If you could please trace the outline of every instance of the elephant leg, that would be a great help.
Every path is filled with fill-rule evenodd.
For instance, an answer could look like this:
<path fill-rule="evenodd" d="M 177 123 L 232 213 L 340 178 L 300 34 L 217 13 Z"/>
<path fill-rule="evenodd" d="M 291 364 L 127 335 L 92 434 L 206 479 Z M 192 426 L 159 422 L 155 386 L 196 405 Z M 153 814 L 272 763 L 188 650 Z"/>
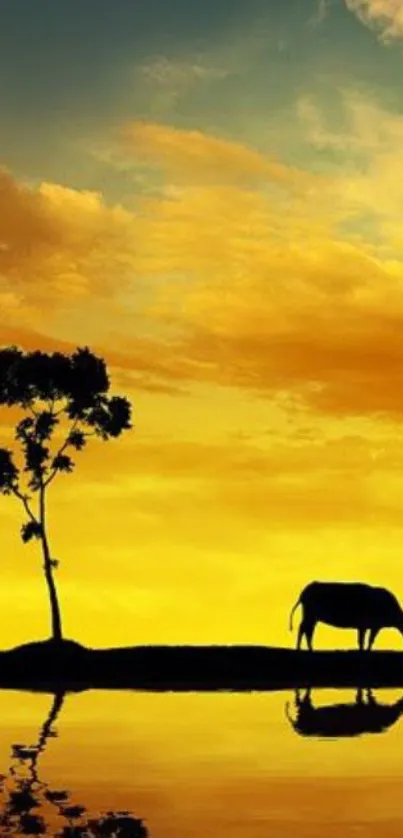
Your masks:
<path fill-rule="evenodd" d="M 305 634 L 305 630 L 307 621 L 305 607 L 303 603 L 302 607 L 302 611 L 301 620 L 298 632 L 297 638 L 296 649 L 300 650 L 302 646 L 302 642 Z"/>
<path fill-rule="evenodd" d="M 360 651 L 364 650 L 365 641 L 366 629 L 364 628 L 359 628 L 358 631 L 358 646 Z"/>
<path fill-rule="evenodd" d="M 305 637 L 308 643 L 307 630 L 307 624 L 305 620 L 302 620 L 302 621 L 299 628 L 297 642 L 297 647 L 296 645 L 297 650 L 300 650 L 302 646 L 302 642 L 304 637 Z"/>
<path fill-rule="evenodd" d="M 295 706 L 300 709 L 302 706 L 307 704 L 311 705 L 311 688 L 309 687 L 303 691 L 302 688 L 297 688 L 295 691 Z"/>
<path fill-rule="evenodd" d="M 300 707 L 303 701 L 303 697 L 301 697 L 301 691 L 299 687 L 298 686 L 295 690 L 295 699 L 294 704 L 295 702 L 295 707 L 298 708 Z"/>
<path fill-rule="evenodd" d="M 369 636 L 368 649 L 369 650 L 371 650 L 374 644 L 376 638 L 380 630 L 379 628 L 371 628 Z"/>
<path fill-rule="evenodd" d="M 302 645 L 302 641 L 304 636 L 305 631 L 304 630 L 304 625 L 302 621 L 301 623 L 298 632 L 296 647 L 297 650 L 300 650 Z"/>
<path fill-rule="evenodd" d="M 310 619 L 304 614 L 299 628 L 296 647 L 298 651 L 301 649 L 303 637 L 305 636 L 307 644 L 308 649 L 312 651 L 312 639 L 315 627 L 315 622 Z"/>
<path fill-rule="evenodd" d="M 317 625 L 313 622 L 305 622 L 305 627 L 304 631 L 306 638 L 309 651 L 313 651 L 313 637 L 315 629 L 315 625 Z"/>

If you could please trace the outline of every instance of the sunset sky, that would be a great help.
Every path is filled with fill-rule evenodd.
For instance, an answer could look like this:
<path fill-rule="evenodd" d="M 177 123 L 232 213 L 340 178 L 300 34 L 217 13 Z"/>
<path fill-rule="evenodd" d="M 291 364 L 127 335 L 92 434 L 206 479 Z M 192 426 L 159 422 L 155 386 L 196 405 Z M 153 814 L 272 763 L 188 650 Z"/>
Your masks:
<path fill-rule="evenodd" d="M 51 530 L 66 635 L 96 646 L 139 643 L 294 643 L 288 631 L 288 614 L 302 587 L 312 579 L 359 579 L 388 586 L 403 597 L 403 0 L 18 0 L 0 0 L 0 343 L 68 351 L 85 344 L 108 361 L 114 392 L 131 397 L 135 408 L 135 429 L 119 441 L 89 445 L 73 476 L 60 476 L 52 487 Z M 0 645 L 8 645 L 48 634 L 49 615 L 38 547 L 20 543 L 21 512 L 14 498 L 0 498 Z M 319 628 L 317 645 L 355 644 L 355 635 Z M 10 416 L 2 409 L 2 445 L 11 440 Z M 378 644 L 402 646 L 403 640 L 389 632 Z"/>

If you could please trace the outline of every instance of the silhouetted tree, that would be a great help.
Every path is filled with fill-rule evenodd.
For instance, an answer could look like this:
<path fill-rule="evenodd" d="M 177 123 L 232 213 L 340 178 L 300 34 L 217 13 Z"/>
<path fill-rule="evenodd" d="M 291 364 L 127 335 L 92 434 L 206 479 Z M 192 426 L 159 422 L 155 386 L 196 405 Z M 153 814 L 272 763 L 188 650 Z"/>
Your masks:
<path fill-rule="evenodd" d="M 77 349 L 71 356 L 57 352 L 49 354 L 39 351 L 25 352 L 14 346 L 0 349 L 0 405 L 22 409 L 23 415 L 15 426 L 15 438 L 20 449 L 21 465 L 17 465 L 14 452 L 6 448 L 0 448 L 0 492 L 5 495 L 14 495 L 22 504 L 27 517 L 20 532 L 24 543 L 37 538 L 41 544 L 44 563 L 43 567 L 50 599 L 53 640 L 62 640 L 61 615 L 54 578 L 54 571 L 58 564 L 51 554 L 47 529 L 47 491 L 56 476 L 62 473 L 69 473 L 74 469 L 73 453 L 81 451 L 85 447 L 88 437 L 95 436 L 103 440 L 119 437 L 123 430 L 131 428 L 131 407 L 127 398 L 109 395 L 110 382 L 104 360 L 94 355 L 87 347 Z"/>

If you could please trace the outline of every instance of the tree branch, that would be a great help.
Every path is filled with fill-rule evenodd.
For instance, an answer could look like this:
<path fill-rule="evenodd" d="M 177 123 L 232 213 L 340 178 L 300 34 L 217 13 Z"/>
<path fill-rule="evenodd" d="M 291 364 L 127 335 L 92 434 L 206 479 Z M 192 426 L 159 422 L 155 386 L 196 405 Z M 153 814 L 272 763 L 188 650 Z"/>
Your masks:
<path fill-rule="evenodd" d="M 56 453 L 54 459 L 62 455 L 68 446 L 71 433 L 78 428 L 77 427 L 80 420 L 79 419 L 75 419 L 71 426 L 69 430 L 66 438 L 64 442 L 60 448 Z M 51 473 L 49 477 L 43 482 L 43 488 L 46 489 L 54 479 L 56 475 L 58 470 L 54 469 Z"/>
<path fill-rule="evenodd" d="M 17 487 L 13 487 L 12 490 L 14 495 L 22 502 L 27 514 L 32 521 L 37 524 L 38 522 L 35 516 L 29 506 L 29 501 L 27 496 L 23 495 L 21 491 Z"/>
<path fill-rule="evenodd" d="M 32 403 L 27 405 L 27 408 L 35 418 L 39 418 L 38 417 L 39 414 L 35 410 L 32 404 Z"/>

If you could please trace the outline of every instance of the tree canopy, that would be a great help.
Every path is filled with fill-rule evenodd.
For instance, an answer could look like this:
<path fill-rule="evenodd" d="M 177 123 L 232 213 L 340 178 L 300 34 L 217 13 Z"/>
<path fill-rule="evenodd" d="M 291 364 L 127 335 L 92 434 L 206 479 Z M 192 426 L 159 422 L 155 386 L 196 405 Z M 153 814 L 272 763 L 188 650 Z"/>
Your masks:
<path fill-rule="evenodd" d="M 88 348 L 79 348 L 70 356 L 57 352 L 50 354 L 39 351 L 25 353 L 17 347 L 0 349 L 0 405 L 11 407 L 18 406 L 26 410 L 28 414 L 17 424 L 15 436 L 22 446 L 25 462 L 24 471 L 29 474 L 29 488 L 35 491 L 43 485 L 48 485 L 58 472 L 71 472 L 75 464 L 67 449 L 80 451 L 85 447 L 88 436 L 95 435 L 104 440 L 119 436 L 124 429 L 130 428 L 131 408 L 129 401 L 124 397 L 108 395 L 110 384 L 104 360 L 95 356 Z M 18 487 L 19 470 L 15 464 L 10 449 L 0 449 L 0 492 L 8 495 Z M 67 437 L 57 452 L 51 453 L 49 442 L 63 416 L 72 421 Z"/>

